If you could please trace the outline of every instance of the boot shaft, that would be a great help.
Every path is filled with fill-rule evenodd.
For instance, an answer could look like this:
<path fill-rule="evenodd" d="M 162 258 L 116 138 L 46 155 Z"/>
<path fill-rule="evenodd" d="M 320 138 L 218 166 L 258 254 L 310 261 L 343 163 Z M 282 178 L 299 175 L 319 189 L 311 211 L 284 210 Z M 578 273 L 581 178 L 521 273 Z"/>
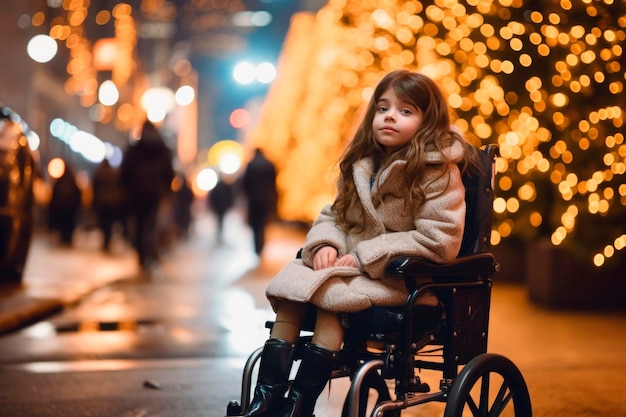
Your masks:
<path fill-rule="evenodd" d="M 295 346 L 288 342 L 280 339 L 270 339 L 266 341 L 261 357 L 257 382 L 254 392 L 254 396 L 246 412 L 242 417 L 271 417 L 275 416 L 277 411 L 282 407 L 284 395 L 287 389 L 289 376 L 293 361 L 293 357 Z"/>
<path fill-rule="evenodd" d="M 289 342 L 279 339 L 267 339 L 260 359 L 259 374 L 257 383 L 271 385 L 282 384 L 286 384 L 288 379 L 293 361 L 293 357 L 295 346 Z"/>
<path fill-rule="evenodd" d="M 295 379 L 293 382 L 285 407 L 279 417 L 310 417 L 313 413 L 316 401 L 329 380 L 336 360 L 336 352 L 330 351 L 314 344 L 308 344 L 304 350 L 302 360 Z"/>

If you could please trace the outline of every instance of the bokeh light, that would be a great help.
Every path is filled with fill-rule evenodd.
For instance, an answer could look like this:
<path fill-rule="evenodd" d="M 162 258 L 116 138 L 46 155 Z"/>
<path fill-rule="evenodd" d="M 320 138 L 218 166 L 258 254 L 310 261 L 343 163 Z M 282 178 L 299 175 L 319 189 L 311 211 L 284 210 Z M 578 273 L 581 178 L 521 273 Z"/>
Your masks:
<path fill-rule="evenodd" d="M 56 179 L 61 177 L 65 171 L 65 163 L 62 159 L 57 157 L 50 160 L 48 164 L 47 169 L 48 174 L 51 178 Z"/>
<path fill-rule="evenodd" d="M 264 84 L 268 84 L 274 81 L 277 73 L 274 65 L 268 62 L 264 62 L 257 65 L 245 61 L 237 64 L 233 70 L 233 77 L 236 82 L 243 85 L 247 85 L 256 81 Z"/>
<path fill-rule="evenodd" d="M 237 83 L 244 85 L 249 84 L 253 82 L 255 78 L 255 69 L 254 65 L 248 62 L 241 62 L 236 65 L 233 71 L 233 77 Z"/>
<path fill-rule="evenodd" d="M 243 147 L 239 142 L 232 140 L 223 140 L 214 144 L 208 151 L 207 161 L 210 166 L 215 167 L 226 168 L 225 172 L 231 174 L 236 172 L 239 168 L 244 157 L 244 151 Z"/>
<path fill-rule="evenodd" d="M 195 97 L 195 91 L 192 86 L 187 85 L 183 85 L 176 90 L 175 97 L 175 101 L 178 105 L 182 106 L 186 106 L 190 104 L 194 101 Z"/>
<path fill-rule="evenodd" d="M 216 185 L 219 179 L 218 173 L 214 169 L 206 167 L 200 170 L 197 175 L 195 180 L 197 185 L 199 189 L 206 192 L 212 190 Z"/>
<path fill-rule="evenodd" d="M 58 46 L 55 40 L 49 36 L 40 34 L 41 35 L 36 35 L 30 39 L 27 45 L 27 52 L 30 58 L 39 63 L 46 63 L 50 61 L 55 57 L 58 50 Z"/>
<path fill-rule="evenodd" d="M 240 129 L 248 126 L 251 120 L 251 116 L 248 110 L 240 108 L 234 110 L 231 114 L 229 118 L 229 123 L 235 128 Z"/>
<path fill-rule="evenodd" d="M 148 118 L 151 122 L 156 123 L 163 121 L 169 112 L 173 110 L 176 103 L 175 94 L 172 90 L 166 87 L 152 87 L 145 91 L 141 98 L 141 104 L 146 113 Z"/>
<path fill-rule="evenodd" d="M 100 102 L 105 106 L 113 106 L 118 102 L 119 98 L 119 91 L 116 85 L 110 80 L 105 80 L 100 86 L 98 92 L 98 98 Z"/>

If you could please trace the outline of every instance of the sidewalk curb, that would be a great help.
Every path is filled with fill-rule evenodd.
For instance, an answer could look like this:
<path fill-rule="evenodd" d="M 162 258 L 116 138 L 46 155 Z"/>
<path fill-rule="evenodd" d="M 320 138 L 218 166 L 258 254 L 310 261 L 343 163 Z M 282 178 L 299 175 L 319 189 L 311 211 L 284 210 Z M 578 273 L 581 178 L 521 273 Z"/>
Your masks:
<path fill-rule="evenodd" d="M 134 252 L 125 248 L 113 256 L 101 251 L 99 241 L 93 233 L 80 233 L 75 236 L 75 243 L 70 247 L 58 246 L 47 233 L 38 233 L 33 237 L 26 267 L 21 282 L 8 285 L 0 285 L 0 336 L 26 327 L 55 314 L 78 302 L 91 293 L 116 281 L 136 275 Z"/>
<path fill-rule="evenodd" d="M 6 334 L 29 325 L 60 311 L 64 308 L 64 304 L 60 299 L 44 298 L 37 298 L 29 296 L 25 294 L 19 294 L 4 299 L 0 301 L 0 335 Z"/>

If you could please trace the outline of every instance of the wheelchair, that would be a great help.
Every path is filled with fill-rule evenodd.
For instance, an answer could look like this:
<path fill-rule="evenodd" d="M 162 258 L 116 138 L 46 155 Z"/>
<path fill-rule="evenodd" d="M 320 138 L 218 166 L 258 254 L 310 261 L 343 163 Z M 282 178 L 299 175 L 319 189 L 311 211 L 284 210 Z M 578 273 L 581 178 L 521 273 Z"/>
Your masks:
<path fill-rule="evenodd" d="M 404 256 L 395 258 L 387 265 L 386 273 L 404 279 L 410 293 L 404 307 L 376 307 L 353 315 L 352 324 L 346 331 L 344 343 L 330 379 L 348 377 L 351 383 L 343 405 L 342 417 L 366 417 L 370 391 L 377 398 L 369 417 L 400 417 L 402 410 L 430 402 L 445 402 L 444 417 L 479 416 L 485 417 L 506 416 L 531 417 L 532 413 L 529 393 L 523 376 L 514 363 L 504 356 L 487 352 L 488 328 L 492 277 L 499 271 L 499 265 L 489 251 L 494 190 L 494 164 L 498 150 L 497 146 L 490 145 L 478 150 L 480 164 L 464 174 L 467 207 L 464 236 L 458 257 L 449 264 L 435 264 L 419 258 Z M 249 356 L 243 370 L 241 398 L 230 402 L 227 407 L 227 417 L 241 415 L 248 407 L 253 384 L 253 370 L 263 351 L 261 346 Z M 438 390 L 433 392 L 428 384 L 420 380 L 421 370 L 435 371 L 441 377 Z M 440 307 L 419 306 L 416 301 L 424 291 L 433 291 L 440 300 Z M 301 334 L 295 353 L 296 360 L 300 359 L 299 353 L 312 337 Z M 429 282 L 416 284 L 415 277 L 431 277 Z M 273 323 L 268 321 L 266 327 L 271 328 Z"/>

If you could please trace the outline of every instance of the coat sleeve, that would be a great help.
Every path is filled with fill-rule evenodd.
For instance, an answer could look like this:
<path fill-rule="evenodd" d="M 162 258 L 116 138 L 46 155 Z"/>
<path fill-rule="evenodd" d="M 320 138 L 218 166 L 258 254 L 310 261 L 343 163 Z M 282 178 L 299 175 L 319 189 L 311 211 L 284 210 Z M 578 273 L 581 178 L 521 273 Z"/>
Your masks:
<path fill-rule="evenodd" d="M 335 247 L 338 251 L 339 257 L 347 252 L 346 234 L 336 222 L 335 217 L 335 213 L 331 209 L 331 205 L 327 205 L 321 210 L 320 214 L 307 234 L 304 246 L 302 252 L 302 259 L 305 265 L 311 266 L 313 258 L 317 249 L 321 246 L 328 245 Z"/>
<path fill-rule="evenodd" d="M 449 172 L 449 183 L 447 175 L 438 179 L 430 184 L 426 189 L 427 199 L 414 220 L 415 230 L 386 233 L 358 243 L 355 252 L 360 262 L 362 270 L 373 278 L 379 278 L 383 276 L 386 265 L 393 257 L 403 255 L 422 257 L 437 263 L 444 263 L 452 261 L 457 255 L 460 248 L 464 230 L 465 212 L 465 191 L 458 167 L 452 163 Z"/>

